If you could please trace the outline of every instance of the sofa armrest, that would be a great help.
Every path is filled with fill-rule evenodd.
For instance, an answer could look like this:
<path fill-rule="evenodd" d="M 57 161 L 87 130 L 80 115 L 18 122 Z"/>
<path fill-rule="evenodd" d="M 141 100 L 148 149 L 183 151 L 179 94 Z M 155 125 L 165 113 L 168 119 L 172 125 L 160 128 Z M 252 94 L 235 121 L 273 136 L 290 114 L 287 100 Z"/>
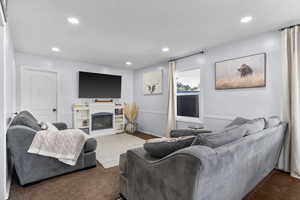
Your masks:
<path fill-rule="evenodd" d="M 58 123 L 51 123 L 59 130 L 64 130 L 68 128 L 66 123 L 60 122 L 56 122 Z"/>
<path fill-rule="evenodd" d="M 173 129 L 175 130 L 171 130 L 170 135 L 171 137 L 175 138 L 185 136 L 193 136 L 193 135 L 195 136 L 199 134 L 205 133 L 209 133 L 213 132 L 208 130 L 202 129 L 198 130 L 188 129 Z"/>
<path fill-rule="evenodd" d="M 18 126 L 13 126 L 8 129 L 7 132 L 7 147 L 14 155 L 23 154 L 24 150 L 26 153 L 31 144 L 36 133 L 36 131 L 28 127 L 20 125 L 16 125 Z"/>
<path fill-rule="evenodd" d="M 161 159 L 156 159 L 152 157 L 142 148 L 127 151 L 128 189 L 129 187 L 128 195 L 130 200 L 137 200 L 142 199 L 146 200 L 155 199 L 160 200 L 164 199 L 181 200 L 183 199 L 188 200 L 194 199 L 195 189 L 198 188 L 198 181 L 199 177 L 208 174 L 207 177 L 214 175 L 218 166 L 217 153 L 212 149 L 208 147 L 198 145 L 196 146 L 192 146 L 175 152 Z"/>
<path fill-rule="evenodd" d="M 22 186 L 26 184 L 41 180 L 69 172 L 74 171 L 83 167 L 84 165 L 82 157 L 83 152 L 81 152 L 78 160 L 75 166 L 70 166 L 57 160 L 56 158 L 53 158 L 30 153 L 27 152 L 31 145 L 33 140 L 36 133 L 34 130 L 24 126 L 13 126 L 8 129 L 7 134 L 7 146 L 11 156 L 11 159 L 14 165 L 19 181 Z"/>
<path fill-rule="evenodd" d="M 85 153 L 90 152 L 92 152 L 96 150 L 97 146 L 97 142 L 95 138 L 91 138 L 87 139 L 87 140 L 84 146 L 84 151 Z"/>

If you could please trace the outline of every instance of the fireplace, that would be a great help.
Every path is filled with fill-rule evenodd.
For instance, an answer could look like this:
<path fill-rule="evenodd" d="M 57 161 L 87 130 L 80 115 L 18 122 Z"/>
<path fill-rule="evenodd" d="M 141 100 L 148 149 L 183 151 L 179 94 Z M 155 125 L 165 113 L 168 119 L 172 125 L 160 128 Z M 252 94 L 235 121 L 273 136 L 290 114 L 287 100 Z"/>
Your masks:
<path fill-rule="evenodd" d="M 107 129 L 113 128 L 113 113 L 105 112 L 98 112 L 100 113 L 96 113 L 92 114 L 92 131 L 96 130 Z"/>

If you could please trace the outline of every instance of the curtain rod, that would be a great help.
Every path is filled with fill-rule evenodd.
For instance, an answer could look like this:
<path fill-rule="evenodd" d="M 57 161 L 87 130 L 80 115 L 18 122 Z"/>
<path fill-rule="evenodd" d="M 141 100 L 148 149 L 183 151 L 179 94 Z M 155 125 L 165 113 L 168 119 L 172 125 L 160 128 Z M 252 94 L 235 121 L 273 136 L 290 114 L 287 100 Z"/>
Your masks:
<path fill-rule="evenodd" d="M 300 26 L 300 24 L 297 24 L 293 25 L 279 29 L 279 31 L 283 31 L 283 30 L 292 28 L 298 26 Z"/>
<path fill-rule="evenodd" d="M 179 57 L 174 58 L 170 58 L 169 61 L 170 62 L 179 60 L 194 56 L 197 55 L 206 53 L 202 50 L 198 52 L 194 52 L 194 53 Z"/>

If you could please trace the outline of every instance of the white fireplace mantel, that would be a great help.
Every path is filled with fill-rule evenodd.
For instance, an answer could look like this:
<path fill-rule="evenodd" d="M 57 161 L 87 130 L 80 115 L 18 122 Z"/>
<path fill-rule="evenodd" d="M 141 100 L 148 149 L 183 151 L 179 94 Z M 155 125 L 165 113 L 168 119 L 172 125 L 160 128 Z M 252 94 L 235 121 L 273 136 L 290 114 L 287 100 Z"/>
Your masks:
<path fill-rule="evenodd" d="M 110 135 L 123 132 L 124 130 L 124 121 L 123 106 L 121 105 L 116 105 L 115 103 L 111 102 L 104 102 L 102 103 L 79 104 L 77 104 L 73 105 L 73 128 L 77 128 L 85 130 L 91 136 L 99 136 Z M 98 113 L 107 113 L 112 114 L 112 127 L 108 128 L 98 129 L 93 130 L 92 126 L 93 122 L 93 114 L 97 114 Z"/>

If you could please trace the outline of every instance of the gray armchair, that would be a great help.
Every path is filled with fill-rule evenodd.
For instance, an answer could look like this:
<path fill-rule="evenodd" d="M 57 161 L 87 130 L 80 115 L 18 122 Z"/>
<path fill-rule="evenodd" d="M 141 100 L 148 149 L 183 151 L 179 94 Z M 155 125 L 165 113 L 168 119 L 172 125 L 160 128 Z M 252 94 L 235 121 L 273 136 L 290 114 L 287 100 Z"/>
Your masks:
<path fill-rule="evenodd" d="M 27 152 L 37 131 L 39 131 L 34 129 L 37 126 L 29 127 L 28 126 L 31 122 L 33 125 L 36 121 L 32 120 L 36 118 L 30 118 L 27 111 L 23 111 L 17 115 L 9 128 L 7 132 L 7 146 L 10 157 L 9 158 L 14 167 L 19 181 L 22 186 L 27 184 L 32 183 L 68 173 L 83 169 L 94 167 L 96 166 L 96 157 L 95 150 L 97 146 L 96 140 L 91 138 L 87 140 L 75 166 L 71 166 L 63 163 L 54 158 L 47 157 L 28 153 Z M 66 129 L 67 125 L 63 123 L 54 123 L 55 126 L 60 130 Z M 24 123 L 24 119 L 29 120 Z"/>

